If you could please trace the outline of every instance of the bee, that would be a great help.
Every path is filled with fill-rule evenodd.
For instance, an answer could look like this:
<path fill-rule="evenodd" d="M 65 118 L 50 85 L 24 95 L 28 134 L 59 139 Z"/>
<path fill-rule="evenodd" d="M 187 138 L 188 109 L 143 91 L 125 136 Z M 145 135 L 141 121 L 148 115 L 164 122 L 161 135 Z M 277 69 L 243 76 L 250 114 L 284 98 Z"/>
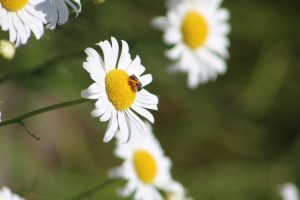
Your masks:
<path fill-rule="evenodd" d="M 134 90 L 136 92 L 138 92 L 142 90 L 143 88 L 142 84 L 139 80 L 135 75 L 131 75 L 130 78 L 129 83 L 133 91 Z"/>

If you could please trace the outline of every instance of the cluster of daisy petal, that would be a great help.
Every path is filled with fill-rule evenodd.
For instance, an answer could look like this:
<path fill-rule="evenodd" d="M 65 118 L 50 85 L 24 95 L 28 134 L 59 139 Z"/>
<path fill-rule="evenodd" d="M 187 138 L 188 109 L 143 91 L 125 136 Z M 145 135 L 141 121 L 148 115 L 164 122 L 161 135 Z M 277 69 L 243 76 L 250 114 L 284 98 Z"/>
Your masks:
<path fill-rule="evenodd" d="M 174 62 L 170 67 L 170 71 L 173 72 L 180 71 L 188 74 L 188 86 L 191 88 L 195 88 L 200 84 L 208 82 L 210 80 L 215 80 L 219 74 L 223 74 L 227 71 L 226 60 L 229 56 L 228 48 L 230 43 L 229 42 L 228 35 L 230 31 L 230 25 L 228 24 L 229 14 L 228 10 L 220 7 L 222 0 L 168 0 L 168 10 L 166 15 L 158 17 L 153 20 L 153 25 L 158 29 L 164 32 L 163 41 L 172 48 L 166 51 L 166 56 Z"/>
<path fill-rule="evenodd" d="M 186 199 L 185 190 L 181 184 L 173 180 L 170 172 L 171 168 L 171 161 L 164 153 L 159 143 L 153 134 L 151 125 L 146 122 L 146 129 L 143 135 L 135 134 L 129 142 L 124 145 L 121 140 L 117 140 L 117 146 L 115 150 L 115 155 L 124 161 L 122 165 L 113 169 L 109 173 L 110 177 L 115 178 L 121 178 L 127 181 L 127 184 L 122 188 L 118 190 L 118 194 L 123 197 L 128 197 L 133 195 L 133 199 L 140 200 L 164 200 L 162 199 L 173 200 Z"/>
<path fill-rule="evenodd" d="M 298 200 L 299 198 L 298 189 L 296 185 L 292 183 L 285 183 L 285 184 L 281 186 L 279 191 L 281 196 L 283 200 Z"/>
<path fill-rule="evenodd" d="M 24 199 L 13 193 L 12 193 L 10 189 L 6 187 L 2 187 L 4 188 L 0 189 L 0 200 L 26 200 Z"/>
<path fill-rule="evenodd" d="M 124 144 L 129 140 L 134 129 L 141 133 L 145 132 L 145 127 L 144 123 L 137 114 L 142 116 L 154 124 L 154 116 L 146 109 L 157 110 L 158 98 L 144 88 L 146 86 L 152 82 L 152 74 L 147 74 L 143 75 L 145 68 L 141 63 L 141 59 L 137 56 L 133 59 L 130 57 L 128 44 L 124 41 L 122 41 L 122 49 L 119 48 L 119 45 L 116 39 L 112 37 L 111 42 L 105 41 L 98 43 L 97 46 L 101 48 L 104 59 L 100 55 L 94 48 L 86 48 L 87 59 L 83 66 L 89 73 L 94 82 L 94 83 L 85 90 L 83 90 L 81 95 L 84 98 L 97 100 L 95 104 L 95 108 L 91 114 L 94 117 L 99 117 L 100 121 L 110 121 L 104 138 L 104 142 L 108 142 L 115 136 L 117 131 L 120 130 L 120 137 Z"/>
<path fill-rule="evenodd" d="M 3 31 L 9 31 L 9 41 L 15 44 L 17 48 L 22 44 L 26 44 L 32 33 L 38 40 L 43 36 L 45 27 L 50 29 L 54 29 L 57 24 L 63 24 L 68 21 L 69 15 L 69 6 L 77 16 L 81 10 L 81 5 L 80 0 L 0 0 L 0 26 Z"/>

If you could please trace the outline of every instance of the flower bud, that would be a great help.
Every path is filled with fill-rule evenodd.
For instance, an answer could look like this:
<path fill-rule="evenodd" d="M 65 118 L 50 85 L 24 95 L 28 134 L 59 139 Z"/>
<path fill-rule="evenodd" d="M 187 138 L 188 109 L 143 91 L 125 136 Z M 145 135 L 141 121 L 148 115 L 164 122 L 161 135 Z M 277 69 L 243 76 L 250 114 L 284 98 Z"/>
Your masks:
<path fill-rule="evenodd" d="M 16 51 L 15 45 L 12 43 L 6 40 L 0 40 L 0 60 L 1 58 L 8 61 L 9 61 L 13 59 L 15 55 Z"/>

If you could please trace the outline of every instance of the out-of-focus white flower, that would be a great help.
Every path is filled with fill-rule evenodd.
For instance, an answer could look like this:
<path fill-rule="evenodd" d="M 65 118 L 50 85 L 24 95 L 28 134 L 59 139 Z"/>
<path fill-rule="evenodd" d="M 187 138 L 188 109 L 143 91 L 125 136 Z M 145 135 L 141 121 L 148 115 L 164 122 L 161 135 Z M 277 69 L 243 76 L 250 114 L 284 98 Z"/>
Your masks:
<path fill-rule="evenodd" d="M 0 0 L 0 26 L 3 31 L 9 31 L 9 38 L 10 42 L 15 43 L 17 47 L 22 44 L 26 44 L 32 33 L 36 36 L 37 39 L 40 39 L 44 33 L 44 25 L 46 22 L 46 13 L 40 9 L 47 3 L 46 0 Z"/>
<path fill-rule="evenodd" d="M 17 195 L 12 193 L 10 189 L 6 187 L 3 187 L 0 191 L 0 200 L 26 200 L 22 198 Z"/>
<path fill-rule="evenodd" d="M 163 151 L 158 142 L 154 136 L 152 132 L 150 124 L 146 123 L 146 129 L 144 134 L 134 134 L 131 139 L 127 144 L 123 144 L 120 142 L 117 143 L 117 147 L 115 151 L 115 155 L 120 158 L 124 160 L 123 165 L 110 171 L 110 176 L 114 178 L 122 178 L 127 180 L 127 185 L 123 188 L 119 190 L 119 195 L 123 197 L 127 197 L 133 194 L 134 200 L 163 200 L 163 198 L 157 189 L 162 189 L 167 188 L 167 184 L 171 182 L 171 175 L 170 173 L 171 163 L 168 157 L 165 156 Z"/>
<path fill-rule="evenodd" d="M 84 62 L 83 67 L 89 72 L 91 77 L 95 82 L 87 89 L 82 91 L 81 96 L 88 99 L 96 99 L 95 108 L 91 114 L 94 117 L 99 117 L 101 122 L 110 120 L 104 139 L 104 142 L 108 142 L 114 137 L 116 132 L 120 130 L 121 135 L 120 139 L 125 143 L 130 139 L 131 132 L 135 128 L 141 133 L 145 132 L 145 123 L 136 115 L 138 114 L 149 120 L 150 122 L 154 123 L 154 116 L 146 109 L 157 110 L 158 98 L 143 88 L 152 82 L 152 75 L 148 74 L 144 75 L 145 67 L 141 65 L 141 59 L 137 56 L 133 61 L 130 57 L 128 44 L 124 41 L 122 41 L 122 52 L 119 48 L 119 45 L 115 38 L 112 38 L 112 42 L 110 45 L 109 41 L 103 41 L 98 44 L 101 48 L 103 53 L 104 59 L 100 56 L 98 52 L 91 48 L 87 48 L 85 52 L 88 56 L 86 62 Z"/>
<path fill-rule="evenodd" d="M 168 184 L 166 184 L 166 188 L 163 188 L 163 190 L 165 193 L 165 200 L 192 200 L 192 198 L 187 197 L 186 192 L 184 188 L 181 183 L 174 181 L 172 181 Z"/>
<path fill-rule="evenodd" d="M 188 73 L 188 85 L 190 88 L 194 88 L 200 84 L 216 78 L 218 74 L 222 74 L 225 73 L 227 68 L 225 60 L 229 56 L 228 49 L 229 43 L 228 35 L 230 31 L 230 25 L 228 24 L 229 14 L 228 10 L 220 7 L 222 0 L 190 0 L 178 1 L 174 0 L 169 2 L 169 9 L 167 15 L 162 17 L 158 17 L 153 20 L 153 25 L 164 32 L 164 40 L 166 44 L 173 46 L 165 55 L 176 63 L 171 67 L 171 71 L 180 71 Z"/>
<path fill-rule="evenodd" d="M 291 183 L 287 183 L 285 184 L 280 187 L 280 192 L 279 190 L 281 197 L 282 195 L 283 200 L 298 200 L 298 190 L 296 186 L 294 185 L 296 184 Z"/>
<path fill-rule="evenodd" d="M 6 40 L 0 40 L 0 58 L 3 58 L 4 60 L 8 60 L 8 61 L 13 59 L 15 56 L 16 50 L 15 45 L 10 42 Z"/>
<path fill-rule="evenodd" d="M 68 7 L 71 7 L 72 11 L 75 12 L 76 16 L 78 16 L 81 11 L 81 4 L 80 0 L 50 0 L 50 3 L 48 8 L 45 9 L 48 10 L 49 10 L 47 17 L 47 22 L 49 23 L 47 26 L 48 28 L 53 29 L 55 28 L 57 24 L 61 25 L 66 23 L 68 21 L 70 12 Z"/>

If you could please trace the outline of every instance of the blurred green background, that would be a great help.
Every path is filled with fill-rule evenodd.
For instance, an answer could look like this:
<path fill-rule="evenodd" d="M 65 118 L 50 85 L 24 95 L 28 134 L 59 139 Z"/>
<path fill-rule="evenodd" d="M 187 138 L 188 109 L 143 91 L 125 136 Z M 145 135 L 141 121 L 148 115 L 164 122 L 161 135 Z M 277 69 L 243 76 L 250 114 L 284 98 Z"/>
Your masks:
<path fill-rule="evenodd" d="M 154 82 L 147 88 L 160 97 L 159 111 L 155 113 L 154 130 L 166 153 L 173 160 L 173 172 L 175 179 L 183 183 L 194 199 L 217 200 L 262 200 L 279 199 L 278 186 L 288 181 L 300 183 L 300 88 L 300 39 L 299 35 L 300 1 L 296 0 L 282 1 L 278 0 L 268 1 L 255 0 L 225 1 L 223 6 L 230 10 L 232 28 L 229 67 L 228 72 L 214 81 L 193 90 L 186 89 L 186 74 L 169 75 L 165 69 L 171 62 L 164 57 L 163 53 L 167 48 L 162 41 L 162 33 L 151 28 L 150 21 L 154 16 L 165 14 L 166 10 L 163 0 L 108 0 L 102 5 L 86 3 L 79 18 L 72 17 L 66 25 L 59 27 L 54 31 L 47 31 L 45 36 L 39 41 L 33 39 L 25 46 L 18 49 L 16 58 L 10 62 L 0 61 L 0 77 L 17 73 L 22 74 L 0 84 L 0 108 L 5 119 L 48 105 L 79 98 L 81 90 L 86 88 L 92 82 L 81 64 L 85 60 L 84 49 L 112 36 L 129 41 L 132 56 L 139 54 L 148 72 L 153 74 Z M 107 169 L 118 165 L 122 162 L 113 156 L 114 142 L 105 145 L 102 141 L 107 124 L 98 122 L 98 119 L 90 117 L 90 111 L 94 108 L 92 102 L 40 115 L 25 121 L 29 129 L 42 139 L 38 142 L 28 136 L 22 127 L 11 125 L 0 129 L 0 186 L 4 185 L 8 186 L 29 200 L 65 199 L 92 188 L 107 179 Z M 115 195 L 116 188 L 124 184 L 119 181 L 85 199 L 121 199 Z M 47 70 L 35 70 L 41 66 L 48 66 Z M 33 74 L 25 75 L 27 70 L 34 70 Z M 7 37 L 6 33 L 0 32 L 0 38 Z"/>

